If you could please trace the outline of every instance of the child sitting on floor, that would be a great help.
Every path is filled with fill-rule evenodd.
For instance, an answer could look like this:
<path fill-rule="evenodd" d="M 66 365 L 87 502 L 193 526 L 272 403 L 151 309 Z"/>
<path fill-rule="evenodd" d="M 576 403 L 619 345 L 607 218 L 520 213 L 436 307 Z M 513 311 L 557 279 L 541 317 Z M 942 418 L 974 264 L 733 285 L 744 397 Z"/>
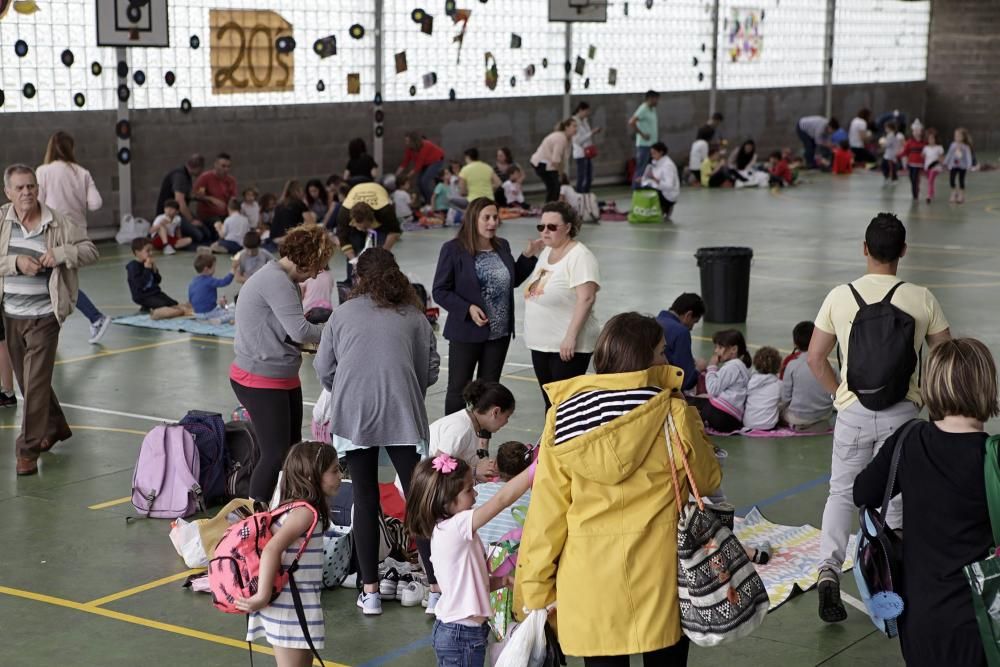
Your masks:
<path fill-rule="evenodd" d="M 412 222 L 414 218 L 412 209 L 413 201 L 412 196 L 408 190 L 409 180 L 406 176 L 401 176 L 396 182 L 396 188 L 391 191 L 391 196 L 395 209 L 396 216 L 400 223 Z"/>
<path fill-rule="evenodd" d="M 698 409 L 707 427 L 721 433 L 729 433 L 742 429 L 751 361 L 742 332 L 734 330 L 721 330 L 713 335 L 714 353 L 705 372 L 707 397 L 694 397 L 690 400 Z"/>
<path fill-rule="evenodd" d="M 849 142 L 844 139 L 833 151 L 833 156 L 832 173 L 850 175 L 853 170 L 853 163 L 854 155 L 850 148 Z"/>
<path fill-rule="evenodd" d="M 781 358 L 780 353 L 774 347 L 760 347 L 753 358 L 754 372 L 748 380 L 746 406 L 743 421 L 745 428 L 757 430 L 771 430 L 777 426 L 780 414 L 781 381 L 776 374 L 780 371 Z"/>
<path fill-rule="evenodd" d="M 194 268 L 197 274 L 189 286 L 189 299 L 197 319 L 206 320 L 213 324 L 233 323 L 233 314 L 225 308 L 225 298 L 218 299 L 217 288 L 228 286 L 234 280 L 234 275 L 231 271 L 225 277 L 218 279 L 214 277 L 216 258 L 212 254 L 199 253 L 194 261 Z"/>
<path fill-rule="evenodd" d="M 446 167 L 438 174 L 432 197 L 432 210 L 434 215 L 444 221 L 445 226 L 450 222 L 448 220 L 450 209 L 449 201 L 450 197 L 450 189 L 447 183 L 450 179 L 451 175 L 450 169 Z"/>
<path fill-rule="evenodd" d="M 333 280 L 329 270 L 322 270 L 314 278 L 310 278 L 299 284 L 302 295 L 302 305 L 306 320 L 313 324 L 321 324 L 327 321 L 333 312 Z"/>
<path fill-rule="evenodd" d="M 781 420 L 794 430 L 805 432 L 827 432 L 831 426 L 829 422 L 833 409 L 833 399 L 828 391 L 817 380 L 808 366 L 806 354 L 814 329 L 814 324 L 810 321 L 804 321 L 797 324 L 793 330 L 793 341 L 798 355 L 789 360 L 784 370 L 781 391 Z"/>
<path fill-rule="evenodd" d="M 228 217 L 222 222 L 215 222 L 215 228 L 219 236 L 219 240 L 211 245 L 211 249 L 213 253 L 234 255 L 243 249 L 242 242 L 244 237 L 251 228 L 248 218 L 241 213 L 241 202 L 234 197 L 228 201 Z"/>
<path fill-rule="evenodd" d="M 179 249 L 189 246 L 192 242 L 191 238 L 182 236 L 180 232 L 181 218 L 179 214 L 179 203 L 173 199 L 167 199 L 164 204 L 164 212 L 156 217 L 150 229 L 149 236 L 155 249 L 162 250 L 165 255 L 172 255 Z"/>
<path fill-rule="evenodd" d="M 258 232 L 251 230 L 243 237 L 243 250 L 234 256 L 232 262 L 232 269 L 236 282 L 241 284 L 246 282 L 255 272 L 271 261 L 275 259 L 271 253 L 264 249 L 260 248 L 261 238 Z"/>
<path fill-rule="evenodd" d="M 768 171 L 770 175 L 769 183 L 771 187 L 782 188 L 787 187 L 792 185 L 794 178 L 793 173 L 786 158 L 782 155 L 781 151 L 774 151 L 769 155 L 768 164 Z"/>
<path fill-rule="evenodd" d="M 527 204 L 523 193 L 522 185 L 524 178 L 524 172 L 519 166 L 514 165 L 508 170 L 507 177 L 502 186 L 507 204 L 507 207 L 513 208 L 530 209 L 530 205 Z"/>
<path fill-rule="evenodd" d="M 150 239 L 140 237 L 131 241 L 131 248 L 135 258 L 126 265 L 127 280 L 133 301 L 140 306 L 142 312 L 149 312 L 151 319 L 155 320 L 192 315 L 193 311 L 190 304 L 181 305 L 163 292 L 160 286 L 161 276 L 152 257 L 154 245 Z"/>
<path fill-rule="evenodd" d="M 476 486 L 477 497 L 475 507 L 480 507 L 488 501 L 508 482 L 519 474 L 533 463 L 536 450 L 525 443 L 509 441 L 502 444 L 497 451 L 496 462 L 500 480 L 481 483 Z M 520 522 L 512 515 L 515 510 L 526 514 L 531 497 L 531 492 L 529 488 L 512 506 L 511 512 L 502 512 L 480 529 L 480 536 L 486 545 L 500 540 L 504 535 L 521 527 L 523 522 L 523 514 Z"/>

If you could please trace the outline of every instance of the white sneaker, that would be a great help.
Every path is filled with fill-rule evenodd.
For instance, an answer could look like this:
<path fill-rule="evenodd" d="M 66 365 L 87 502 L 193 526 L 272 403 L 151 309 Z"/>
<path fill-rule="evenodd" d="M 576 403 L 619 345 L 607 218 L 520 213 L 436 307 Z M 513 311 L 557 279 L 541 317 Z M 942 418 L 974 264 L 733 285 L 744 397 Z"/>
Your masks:
<path fill-rule="evenodd" d="M 88 340 L 89 344 L 97 344 L 104 334 L 105 334 L 111 323 L 111 319 L 106 316 L 102 316 L 97 322 L 90 325 L 90 336 Z"/>
<path fill-rule="evenodd" d="M 424 598 L 424 587 L 419 582 L 411 581 L 399 587 L 399 591 L 396 598 L 399 599 L 403 607 L 411 607 L 420 606 Z"/>
<path fill-rule="evenodd" d="M 382 600 L 391 600 L 396 599 L 399 588 L 401 588 L 399 584 L 399 576 L 396 570 L 393 568 L 384 574 L 380 582 L 379 593 Z"/>
<path fill-rule="evenodd" d="M 382 608 L 381 599 L 379 593 L 369 593 L 361 592 L 356 603 L 358 608 L 362 609 L 364 615 L 368 616 L 373 615 L 382 615 Z"/>
<path fill-rule="evenodd" d="M 422 603 L 426 608 L 425 613 L 432 616 L 436 615 L 436 606 L 441 597 L 441 593 L 431 591 L 426 600 Z"/>
<path fill-rule="evenodd" d="M 164 255 L 172 255 L 176 254 L 177 250 L 172 246 L 168 245 L 165 245 L 162 251 Z"/>

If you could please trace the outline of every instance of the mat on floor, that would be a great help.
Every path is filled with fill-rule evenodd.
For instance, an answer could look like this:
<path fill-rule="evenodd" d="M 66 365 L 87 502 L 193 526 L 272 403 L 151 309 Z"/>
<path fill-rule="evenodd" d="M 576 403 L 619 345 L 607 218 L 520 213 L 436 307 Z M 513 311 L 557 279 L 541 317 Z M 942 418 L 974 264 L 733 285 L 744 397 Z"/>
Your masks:
<path fill-rule="evenodd" d="M 757 507 L 753 507 L 746 517 L 735 519 L 735 531 L 737 536 L 747 548 L 765 542 L 771 543 L 772 554 L 768 564 L 756 566 L 770 598 L 770 609 L 774 610 L 794 595 L 808 590 L 815 586 L 819 572 L 820 550 L 820 530 L 811 525 L 792 526 L 773 523 L 765 518 Z M 848 555 L 855 552 L 856 536 L 852 534 L 847 551 Z M 853 566 L 853 557 L 849 556 L 843 567 L 843 571 L 849 571 Z"/>
<path fill-rule="evenodd" d="M 807 432 L 797 431 L 790 428 L 778 428 L 771 430 L 749 429 L 745 429 L 732 432 L 720 432 L 710 428 L 706 427 L 706 433 L 710 435 L 718 437 L 739 436 L 754 438 L 781 438 L 811 436 L 826 435 L 832 434 L 833 428 L 820 432 Z"/>
<path fill-rule="evenodd" d="M 152 320 L 149 315 L 141 314 L 113 318 L 114 323 L 129 326 L 161 330 L 185 332 L 193 334 L 229 338 L 235 338 L 235 326 L 231 324 L 212 324 L 208 322 L 185 317 L 159 320 Z"/>

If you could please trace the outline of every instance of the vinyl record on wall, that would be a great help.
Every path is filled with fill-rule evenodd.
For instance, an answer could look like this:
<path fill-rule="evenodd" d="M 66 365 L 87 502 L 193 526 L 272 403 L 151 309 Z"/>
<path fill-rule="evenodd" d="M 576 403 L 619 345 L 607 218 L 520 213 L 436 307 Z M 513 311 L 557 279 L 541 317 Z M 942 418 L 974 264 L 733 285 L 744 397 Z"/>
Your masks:
<path fill-rule="evenodd" d="M 100 76 L 104 70 L 102 66 L 99 62 L 95 61 L 91 65 L 91 73 L 95 76 Z"/>
<path fill-rule="evenodd" d="M 117 89 L 117 96 L 120 102 L 127 102 L 130 97 L 130 90 L 126 84 L 120 84 Z"/>
<path fill-rule="evenodd" d="M 60 58 L 63 65 L 67 67 L 71 67 L 74 63 L 75 59 L 74 55 L 72 51 L 66 48 L 61 54 Z"/>
<path fill-rule="evenodd" d="M 116 124 L 115 129 L 115 133 L 118 139 L 127 140 L 131 138 L 131 130 L 130 121 L 126 119 L 121 119 Z"/>
<path fill-rule="evenodd" d="M 31 82 L 24 84 L 22 91 L 25 98 L 30 99 L 34 97 L 37 91 L 34 85 Z"/>
<path fill-rule="evenodd" d="M 118 161 L 122 164 L 129 164 L 131 157 L 131 152 L 129 148 L 125 147 L 118 150 L 117 157 Z"/>
<path fill-rule="evenodd" d="M 136 85 L 143 86 L 146 80 L 146 74 L 141 70 L 136 70 L 133 75 L 133 79 Z"/>
<path fill-rule="evenodd" d="M 14 45 L 14 51 L 17 56 L 22 58 L 27 55 L 29 50 L 28 45 L 24 40 L 17 40 Z"/>
<path fill-rule="evenodd" d="M 192 109 L 192 105 L 189 99 L 183 98 L 180 104 L 180 109 L 184 114 L 190 113 Z"/>
<path fill-rule="evenodd" d="M 117 74 L 119 78 L 125 78 L 128 76 L 129 70 L 128 64 L 124 61 L 119 61 L 117 64 Z"/>
<path fill-rule="evenodd" d="M 73 100 L 75 105 L 79 108 L 84 107 L 86 103 L 86 99 L 83 93 L 78 92 L 74 95 Z"/>
<path fill-rule="evenodd" d="M 169 86 L 172 87 L 176 81 L 176 74 L 172 71 L 167 71 L 164 76 L 165 83 Z"/>
<path fill-rule="evenodd" d="M 189 42 L 191 49 L 198 49 L 200 46 L 200 38 L 196 35 L 191 35 Z"/>

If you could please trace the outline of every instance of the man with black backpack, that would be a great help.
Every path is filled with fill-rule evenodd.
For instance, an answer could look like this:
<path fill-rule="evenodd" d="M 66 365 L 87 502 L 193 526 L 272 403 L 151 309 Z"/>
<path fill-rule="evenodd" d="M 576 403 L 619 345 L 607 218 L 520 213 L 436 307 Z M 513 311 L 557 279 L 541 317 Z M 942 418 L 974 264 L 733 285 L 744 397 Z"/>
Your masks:
<path fill-rule="evenodd" d="M 906 253 L 906 229 L 892 213 L 880 213 L 873 218 L 866 231 L 863 252 L 867 261 L 867 274 L 849 284 L 835 287 L 827 296 L 818 313 L 808 352 L 808 365 L 820 383 L 835 396 L 835 407 L 838 413 L 834 431 L 830 489 L 823 516 L 819 583 L 819 615 L 826 623 L 846 620 L 846 611 L 840 597 L 839 580 L 856 511 L 852 497 L 854 478 L 866 467 L 892 432 L 917 416 L 922 402 L 919 388 L 921 351 L 925 340 L 930 347 L 951 338 L 948 322 L 930 290 L 897 279 L 898 262 Z M 887 518 L 890 527 L 902 529 L 901 498 L 892 501 Z M 828 358 L 838 344 L 841 363 L 840 381 Z"/>

